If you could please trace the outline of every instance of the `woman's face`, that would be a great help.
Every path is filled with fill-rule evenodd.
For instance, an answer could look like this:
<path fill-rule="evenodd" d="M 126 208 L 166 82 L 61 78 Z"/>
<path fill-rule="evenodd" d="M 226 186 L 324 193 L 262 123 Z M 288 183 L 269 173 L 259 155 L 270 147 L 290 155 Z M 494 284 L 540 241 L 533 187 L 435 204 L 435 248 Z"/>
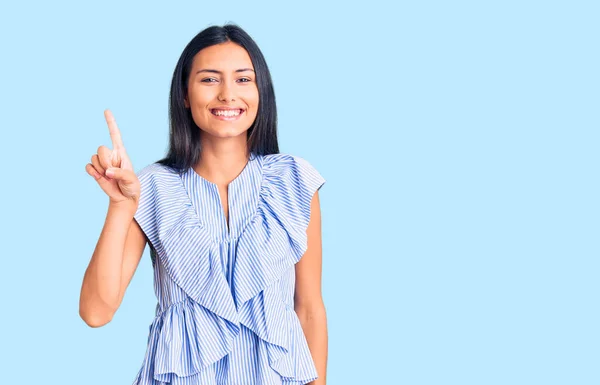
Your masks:
<path fill-rule="evenodd" d="M 185 99 L 185 108 L 190 108 L 193 119 L 197 126 L 210 135 L 218 137 L 226 137 L 237 136 L 246 132 L 256 119 L 259 100 L 259 96 L 254 69 L 249 55 L 245 49 L 231 41 L 205 48 L 198 52 L 194 57 L 188 83 L 188 93 Z M 225 116 L 221 116 L 226 109 L 230 109 Z"/>

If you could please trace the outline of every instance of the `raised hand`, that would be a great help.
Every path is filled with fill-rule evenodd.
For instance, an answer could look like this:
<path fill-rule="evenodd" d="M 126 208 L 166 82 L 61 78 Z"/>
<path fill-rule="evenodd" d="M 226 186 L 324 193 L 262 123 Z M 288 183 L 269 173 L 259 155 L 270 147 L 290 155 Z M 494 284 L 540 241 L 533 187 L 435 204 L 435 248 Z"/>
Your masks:
<path fill-rule="evenodd" d="M 124 205 L 128 206 L 135 212 L 138 204 L 140 192 L 140 184 L 124 146 L 122 141 L 120 132 L 111 111 L 107 109 L 103 112 L 108 126 L 113 148 L 112 151 L 102 144 L 98 149 L 96 154 L 91 157 L 91 163 L 86 164 L 86 172 L 96 180 L 104 192 L 108 195 L 111 204 Z"/>

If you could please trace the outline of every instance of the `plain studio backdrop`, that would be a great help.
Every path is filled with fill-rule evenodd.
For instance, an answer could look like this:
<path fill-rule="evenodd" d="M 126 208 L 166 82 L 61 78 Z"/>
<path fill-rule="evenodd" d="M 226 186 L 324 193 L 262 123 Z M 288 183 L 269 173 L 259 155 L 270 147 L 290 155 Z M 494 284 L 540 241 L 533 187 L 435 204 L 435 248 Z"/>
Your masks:
<path fill-rule="evenodd" d="M 2 147 L 1 280 L 1 382 L 7 384 L 130 384 L 141 366 L 156 302 L 148 247 L 114 320 L 102 328 L 89 328 L 77 315 L 81 282 L 104 223 L 109 199 L 84 169 L 100 145 L 112 146 L 102 110 L 111 108 L 136 171 L 164 156 L 168 140 L 168 95 L 172 72 L 182 50 L 193 36 L 209 25 L 233 22 L 245 29 L 262 49 L 272 73 L 278 105 L 280 150 L 309 160 L 327 181 L 321 192 L 323 230 L 323 294 L 328 316 L 329 338 L 328 384 L 473 384 L 600 384 L 599 283 L 599 92 L 599 3 L 578 1 L 264 2 L 89 2 L 6 2 L 0 7 Z"/>

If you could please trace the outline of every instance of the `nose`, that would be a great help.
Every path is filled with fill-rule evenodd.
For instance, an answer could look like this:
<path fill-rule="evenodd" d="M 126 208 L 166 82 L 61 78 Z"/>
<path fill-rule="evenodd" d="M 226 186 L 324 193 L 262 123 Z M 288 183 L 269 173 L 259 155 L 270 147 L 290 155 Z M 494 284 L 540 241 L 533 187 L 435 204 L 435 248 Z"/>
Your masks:
<path fill-rule="evenodd" d="M 220 91 L 219 96 L 219 100 L 223 101 L 227 101 L 229 100 L 234 101 L 234 94 L 233 87 L 227 82 L 223 82 Z"/>

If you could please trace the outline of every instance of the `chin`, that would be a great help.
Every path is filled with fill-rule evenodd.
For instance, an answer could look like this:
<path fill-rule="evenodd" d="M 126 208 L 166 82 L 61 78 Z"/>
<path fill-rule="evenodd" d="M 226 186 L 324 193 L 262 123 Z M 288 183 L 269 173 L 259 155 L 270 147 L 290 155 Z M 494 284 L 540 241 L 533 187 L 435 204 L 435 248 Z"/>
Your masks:
<path fill-rule="evenodd" d="M 205 133 L 214 137 L 219 137 L 223 138 L 232 137 L 236 137 L 242 135 L 246 135 L 249 128 L 241 129 L 234 127 L 222 127 L 220 128 L 213 128 L 209 130 L 202 130 L 206 132 Z"/>

